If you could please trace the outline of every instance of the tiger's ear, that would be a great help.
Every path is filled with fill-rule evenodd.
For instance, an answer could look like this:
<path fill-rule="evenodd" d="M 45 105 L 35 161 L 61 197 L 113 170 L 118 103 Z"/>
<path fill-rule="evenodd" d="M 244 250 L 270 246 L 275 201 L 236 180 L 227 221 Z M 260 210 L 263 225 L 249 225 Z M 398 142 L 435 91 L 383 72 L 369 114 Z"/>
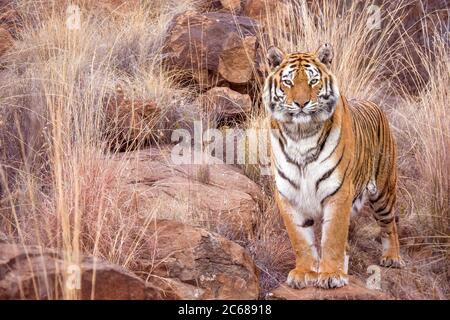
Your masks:
<path fill-rule="evenodd" d="M 272 69 L 280 65 L 284 58 L 285 54 L 281 49 L 275 46 L 272 46 L 268 49 L 267 54 L 267 58 L 269 65 Z"/>
<path fill-rule="evenodd" d="M 329 68 L 333 59 L 334 55 L 333 51 L 333 47 L 329 43 L 325 43 L 315 52 L 317 53 L 315 53 L 318 59 Z"/>

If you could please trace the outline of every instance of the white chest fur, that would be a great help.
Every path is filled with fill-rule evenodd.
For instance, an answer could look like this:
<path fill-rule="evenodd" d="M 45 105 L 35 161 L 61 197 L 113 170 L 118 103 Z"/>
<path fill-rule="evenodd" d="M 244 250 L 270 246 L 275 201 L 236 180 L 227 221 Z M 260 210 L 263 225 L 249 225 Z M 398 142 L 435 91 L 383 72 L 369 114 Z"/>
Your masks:
<path fill-rule="evenodd" d="M 319 181 L 326 173 L 336 165 L 336 157 L 330 155 L 335 149 L 340 133 L 339 128 L 332 128 L 322 150 L 317 149 L 320 132 L 315 135 L 297 142 L 284 135 L 286 143 L 282 145 L 279 132 L 273 131 L 271 135 L 271 142 L 274 162 L 276 186 L 281 195 L 287 199 L 296 211 L 304 218 L 316 218 L 321 216 L 322 212 L 322 205 L 321 201 L 329 194 L 339 186 L 341 178 L 336 170 L 326 179 Z M 318 158 L 307 163 L 307 159 L 311 159 L 314 155 Z"/>

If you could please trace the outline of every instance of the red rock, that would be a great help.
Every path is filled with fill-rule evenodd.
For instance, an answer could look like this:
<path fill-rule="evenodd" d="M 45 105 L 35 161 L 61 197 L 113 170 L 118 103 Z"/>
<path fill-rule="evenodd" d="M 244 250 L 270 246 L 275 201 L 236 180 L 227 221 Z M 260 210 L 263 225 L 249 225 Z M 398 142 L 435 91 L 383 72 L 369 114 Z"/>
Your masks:
<path fill-rule="evenodd" d="M 227 13 L 216 12 L 201 14 L 190 11 L 175 17 L 170 25 L 164 51 L 173 67 L 187 71 L 195 78 L 208 79 L 216 77 L 217 81 L 223 79 L 231 83 L 242 84 L 250 82 L 253 77 L 253 66 L 256 52 L 258 24 L 250 18 L 237 16 Z M 216 83 L 202 83 L 206 87 L 214 85 Z"/>
<path fill-rule="evenodd" d="M 209 90 L 203 95 L 198 98 L 196 104 L 200 105 L 201 109 L 205 111 L 211 117 L 218 120 L 236 118 L 237 116 L 249 114 L 252 108 L 252 102 L 250 96 L 246 94 L 241 94 L 226 87 L 216 87 Z"/>
<path fill-rule="evenodd" d="M 196 154 L 210 164 L 176 164 L 171 160 L 170 148 L 153 148 L 129 153 L 125 157 L 119 153 L 113 160 L 106 161 L 104 166 L 118 167 L 122 168 L 118 174 L 118 179 L 123 182 L 121 186 L 123 198 L 121 207 L 126 208 L 126 205 L 131 205 L 129 199 L 133 199 L 133 208 L 137 208 L 143 217 L 154 214 L 168 218 L 173 218 L 189 223 L 195 223 L 201 226 L 208 226 L 215 231 L 219 230 L 233 237 L 244 238 L 252 238 L 258 210 L 258 202 L 263 197 L 260 189 L 256 184 L 237 169 L 222 163 L 219 159 L 200 154 Z"/>
<path fill-rule="evenodd" d="M 151 286 L 147 287 L 144 281 L 135 275 L 119 266 L 100 260 L 94 261 L 92 257 L 83 257 L 80 264 L 74 269 L 67 266 L 60 252 L 35 246 L 24 246 L 9 244 L 0 244 L 0 300 L 5 299 L 60 299 L 64 297 L 63 292 L 66 285 L 76 288 L 77 280 L 72 281 L 65 275 L 73 274 L 71 270 L 81 270 L 80 289 L 70 290 L 74 295 L 69 296 L 73 298 L 104 300 L 127 299 L 145 299 L 155 291 Z M 95 272 L 95 282 L 92 281 Z"/>
<path fill-rule="evenodd" d="M 243 11 L 245 15 L 252 18 L 257 20 L 261 20 L 265 19 L 269 15 L 275 13 L 276 10 L 280 8 L 287 10 L 287 8 L 284 1 L 280 0 L 244 0 L 244 7 Z"/>
<path fill-rule="evenodd" d="M 154 133 L 155 123 L 159 122 L 160 118 L 160 111 L 157 105 L 154 101 L 131 97 L 126 95 L 120 85 L 116 90 L 116 95 L 106 100 L 105 105 L 106 117 L 105 132 L 111 145 L 111 149 L 115 150 L 125 148 L 135 148 L 148 143 Z"/>
<path fill-rule="evenodd" d="M 256 267 L 248 253 L 239 245 L 218 235 L 200 228 L 195 228 L 178 222 L 167 220 L 158 220 L 150 226 L 149 234 L 148 249 L 149 256 L 144 258 L 145 261 L 154 261 L 149 268 L 151 275 L 148 281 L 151 286 L 161 288 L 160 297 L 178 299 L 257 299 L 259 295 L 259 287 Z"/>
<path fill-rule="evenodd" d="M 270 300 L 389 300 L 393 298 L 379 290 L 374 290 L 366 288 L 365 284 L 357 278 L 350 276 L 349 279 L 349 285 L 335 289 L 324 289 L 312 287 L 308 287 L 303 289 L 293 289 L 284 284 L 280 286 L 268 294 L 266 298 Z"/>

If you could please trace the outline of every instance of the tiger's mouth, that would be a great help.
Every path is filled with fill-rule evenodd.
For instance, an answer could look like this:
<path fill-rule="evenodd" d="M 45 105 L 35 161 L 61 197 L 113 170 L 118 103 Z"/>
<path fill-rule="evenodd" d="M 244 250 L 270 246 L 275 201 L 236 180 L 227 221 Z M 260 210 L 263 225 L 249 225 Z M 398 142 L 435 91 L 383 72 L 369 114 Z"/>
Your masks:
<path fill-rule="evenodd" d="M 324 122 L 331 117 L 334 111 L 333 106 L 336 104 L 323 103 L 319 100 L 320 101 L 315 101 L 306 105 L 302 108 L 296 105 L 280 104 L 278 111 L 273 111 L 272 114 L 281 121 L 298 123 L 303 124 Z"/>
<path fill-rule="evenodd" d="M 297 106 L 285 105 L 283 107 L 287 112 L 290 116 L 309 116 L 314 114 L 320 111 L 319 104 L 318 102 L 311 102 L 302 108 Z"/>

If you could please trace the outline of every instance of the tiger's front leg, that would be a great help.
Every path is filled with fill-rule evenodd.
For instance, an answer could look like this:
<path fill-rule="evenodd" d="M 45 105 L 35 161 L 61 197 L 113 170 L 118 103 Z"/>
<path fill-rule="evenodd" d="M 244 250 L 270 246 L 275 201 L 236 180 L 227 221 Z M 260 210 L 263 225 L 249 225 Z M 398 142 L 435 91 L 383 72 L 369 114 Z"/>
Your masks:
<path fill-rule="evenodd" d="M 318 257 L 317 250 L 314 244 L 314 236 L 313 227 L 302 219 L 301 214 L 294 209 L 285 198 L 281 196 L 278 192 L 275 192 L 275 197 L 279 210 L 284 222 L 293 248 L 296 256 L 296 267 L 289 272 L 286 282 L 290 287 L 300 289 L 309 286 L 315 285 L 317 280 L 317 272 Z"/>
<path fill-rule="evenodd" d="M 319 271 L 317 285 L 319 287 L 328 289 L 341 287 L 348 284 L 348 277 L 345 268 L 345 259 L 351 210 L 351 197 L 344 193 L 329 199 L 324 206 L 322 229 L 321 248 L 321 259 L 319 265 Z"/>

